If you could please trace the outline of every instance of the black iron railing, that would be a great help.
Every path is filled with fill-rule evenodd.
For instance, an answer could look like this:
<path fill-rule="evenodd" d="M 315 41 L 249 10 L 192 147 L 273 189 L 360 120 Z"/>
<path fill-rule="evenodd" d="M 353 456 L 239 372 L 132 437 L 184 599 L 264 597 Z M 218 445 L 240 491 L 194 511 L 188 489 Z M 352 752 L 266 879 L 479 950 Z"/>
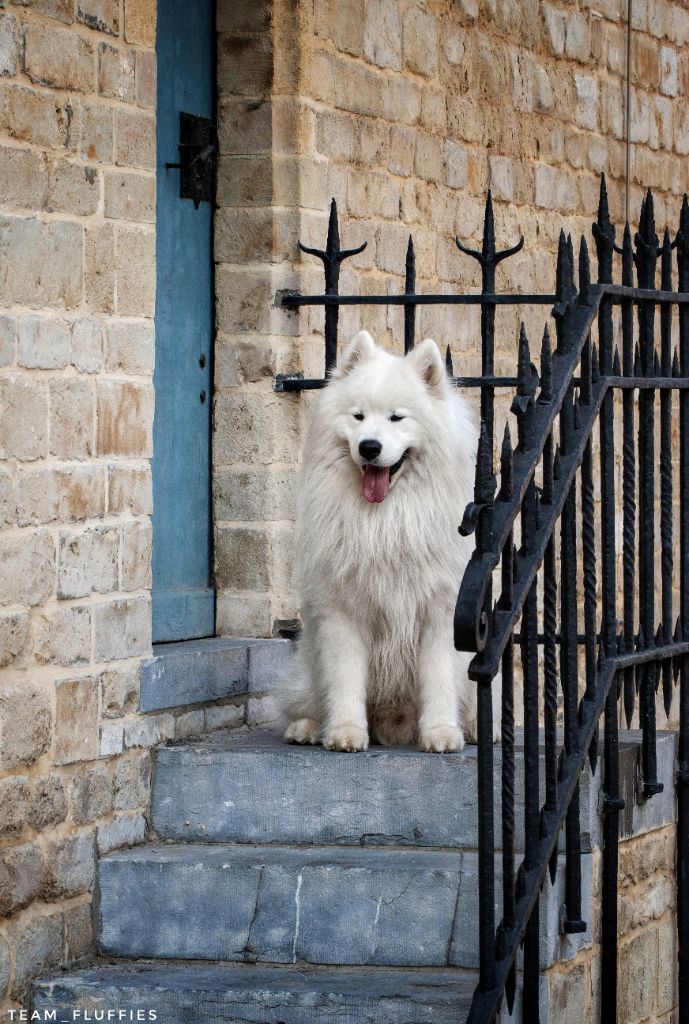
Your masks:
<path fill-rule="evenodd" d="M 652 194 L 646 196 L 634 241 L 628 226 L 618 247 L 602 180 L 597 222 L 592 226 L 598 266 L 597 283 L 592 283 L 586 240 L 581 240 L 576 278 L 572 240 L 560 233 L 554 295 L 495 294 L 495 266 L 521 248 L 522 240 L 502 253 L 496 250 L 491 199 L 488 195 L 481 251 L 456 246 L 479 262 L 483 275 L 480 295 L 426 295 L 415 293 L 415 255 L 409 239 L 404 294 L 340 297 L 338 283 L 340 262 L 362 249 L 340 251 L 336 207 L 332 205 L 326 249 L 309 251 L 324 262 L 326 286 L 324 295 L 281 294 L 282 306 L 325 305 L 325 378 L 307 381 L 296 375 L 275 378 L 277 391 L 322 387 L 336 362 L 338 309 L 345 304 L 403 304 L 406 352 L 413 348 L 416 307 L 423 304 L 479 303 L 481 310 L 482 376 L 453 378 L 458 386 L 481 388 L 481 426 L 474 499 L 464 514 L 461 531 L 475 534 L 475 550 L 460 586 L 455 615 L 456 648 L 476 652 L 469 669 L 478 691 L 479 932 L 480 977 L 469 1018 L 470 1024 L 491 1024 L 504 997 L 511 1012 L 515 997 L 517 954 L 522 946 L 522 1020 L 539 1021 L 539 895 L 548 875 L 554 881 L 558 866 L 558 837 L 564 828 L 565 907 L 560 927 L 568 933 L 585 931 L 581 907 L 581 847 L 579 825 L 579 778 L 587 762 L 598 770 L 599 722 L 603 718 L 603 832 L 601 1022 L 616 1021 L 617 891 L 619 818 L 618 709 L 621 702 L 628 727 L 638 710 L 642 739 L 640 801 L 662 791 L 656 767 L 656 692 L 660 687 L 668 715 L 679 677 L 679 718 L 677 862 L 679 978 L 689 978 L 689 204 L 685 196 L 676 239 L 656 236 Z M 540 351 L 540 372 L 533 366 L 526 330 L 519 332 L 516 378 L 495 376 L 495 311 L 497 305 L 552 305 L 555 346 L 546 323 Z M 515 688 L 523 687 L 524 857 L 518 866 L 515 848 Z M 491 686 L 499 675 L 502 697 L 501 819 L 496 843 Z M 514 391 L 510 414 L 516 422 L 516 446 L 506 425 L 500 451 L 499 490 L 494 472 L 496 388 Z M 502 915 L 496 925 L 495 857 L 502 857 Z M 678 1024 L 689 1024 L 689 987 L 680 984 Z M 622 452 L 616 461 L 615 418 L 621 415 Z M 614 254 L 620 257 L 620 286 L 613 283 Z M 539 783 L 542 722 L 543 784 Z M 616 517 L 622 521 L 621 541 L 616 538 Z M 657 263 L 660 258 L 660 290 L 656 289 Z M 673 251 L 678 285 L 673 291 Z M 622 564 L 621 583 L 617 578 L 618 553 Z"/>

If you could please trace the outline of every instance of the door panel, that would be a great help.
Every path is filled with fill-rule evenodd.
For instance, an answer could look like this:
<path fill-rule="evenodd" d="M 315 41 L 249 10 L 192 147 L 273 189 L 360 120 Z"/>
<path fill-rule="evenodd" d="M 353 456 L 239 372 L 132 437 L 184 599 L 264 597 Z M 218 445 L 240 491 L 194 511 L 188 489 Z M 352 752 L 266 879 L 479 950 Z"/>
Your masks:
<path fill-rule="evenodd" d="M 157 31 L 158 80 L 157 97 L 157 263 L 155 394 L 153 491 L 153 642 L 180 640 L 214 634 L 215 600 L 212 585 L 212 544 L 210 482 L 211 406 L 213 316 L 212 205 L 203 201 L 196 210 L 191 200 L 179 198 L 180 170 L 164 166 L 179 161 L 179 116 L 181 111 L 212 118 L 215 112 L 215 51 L 214 0 L 195 0 L 191 24 L 187 0 L 159 0 Z"/>

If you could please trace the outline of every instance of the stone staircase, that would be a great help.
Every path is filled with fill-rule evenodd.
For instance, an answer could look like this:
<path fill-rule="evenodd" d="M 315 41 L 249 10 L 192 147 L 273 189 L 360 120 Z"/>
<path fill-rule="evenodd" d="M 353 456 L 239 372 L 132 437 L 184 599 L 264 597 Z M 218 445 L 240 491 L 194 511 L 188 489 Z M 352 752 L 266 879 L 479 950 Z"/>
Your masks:
<path fill-rule="evenodd" d="M 157 750 L 149 842 L 102 857 L 99 864 L 96 911 L 100 961 L 90 968 L 35 983 L 32 1008 L 58 1011 L 57 1019 L 72 1020 L 71 1010 L 155 1010 L 159 1024 L 301 1024 L 371 1022 L 377 1024 L 458 1024 L 466 1018 L 477 976 L 476 747 L 451 755 L 429 755 L 409 749 L 374 748 L 360 755 L 288 746 L 270 733 L 234 732 L 202 742 L 164 746 Z M 542 967 L 573 958 L 581 947 L 591 944 L 593 849 L 599 844 L 598 781 L 582 776 L 583 904 L 590 931 L 582 935 L 561 936 L 562 872 L 553 887 L 547 882 L 541 904 Z M 633 810 L 629 828 L 657 827 L 656 819 L 674 812 L 660 803 Z M 659 761 L 672 767 L 674 744 L 660 740 Z M 623 753 L 623 774 L 633 776 L 636 746 Z M 494 750 L 499 779 L 500 746 Z"/>

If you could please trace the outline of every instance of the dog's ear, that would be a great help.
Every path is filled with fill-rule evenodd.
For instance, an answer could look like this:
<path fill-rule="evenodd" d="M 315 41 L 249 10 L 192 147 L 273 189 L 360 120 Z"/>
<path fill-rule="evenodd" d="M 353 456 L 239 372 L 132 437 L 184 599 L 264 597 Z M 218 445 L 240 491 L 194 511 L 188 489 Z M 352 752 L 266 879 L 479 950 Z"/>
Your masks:
<path fill-rule="evenodd" d="M 356 334 L 345 350 L 332 376 L 337 379 L 345 376 L 361 363 L 375 355 L 376 346 L 370 334 L 363 330 Z"/>
<path fill-rule="evenodd" d="M 443 393 L 443 388 L 446 378 L 446 372 L 438 346 L 433 339 L 427 338 L 410 352 L 406 358 L 410 361 L 430 391 L 440 397 Z"/>

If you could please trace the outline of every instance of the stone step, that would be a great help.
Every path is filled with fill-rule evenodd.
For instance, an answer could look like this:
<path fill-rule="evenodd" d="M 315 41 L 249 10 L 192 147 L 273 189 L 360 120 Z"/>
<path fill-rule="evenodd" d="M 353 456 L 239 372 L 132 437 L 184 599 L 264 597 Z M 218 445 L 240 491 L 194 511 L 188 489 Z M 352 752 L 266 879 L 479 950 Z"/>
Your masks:
<path fill-rule="evenodd" d="M 476 854 L 435 850 L 338 847 L 235 846 L 215 844 L 151 844 L 107 855 L 99 863 L 99 946 L 103 953 L 120 957 L 163 958 L 257 962 L 420 967 L 477 967 L 478 878 Z M 541 902 L 541 958 L 544 966 L 572 957 L 582 945 L 590 944 L 590 933 L 561 937 L 558 931 L 564 872 L 560 872 L 554 888 L 547 882 Z M 592 870 L 591 855 L 585 855 L 582 863 L 584 917 L 590 921 Z M 498 864 L 497 895 L 501 892 Z"/>
<path fill-rule="evenodd" d="M 320 747 L 289 745 L 274 733 L 234 732 L 204 742 L 161 747 L 157 750 L 155 781 L 152 800 L 152 826 L 159 837 L 172 840 L 251 843 L 371 845 L 478 848 L 476 745 L 467 745 L 460 754 L 433 755 L 410 748 L 375 747 L 357 754 L 329 752 Z M 582 776 L 581 815 L 583 849 L 590 850 L 592 831 L 597 830 L 598 781 L 586 770 Z M 496 813 L 499 822 L 501 746 L 495 745 Z M 520 751 L 515 781 L 517 806 L 523 806 L 523 776 Z M 523 814 L 517 813 L 517 848 L 523 849 Z"/>
<path fill-rule="evenodd" d="M 142 661 L 140 676 L 140 711 L 150 712 L 271 690 L 277 686 L 288 670 L 294 646 L 289 640 L 215 637 L 206 639 L 154 645 L 153 656 Z"/>
<path fill-rule="evenodd" d="M 250 965 L 193 965 L 174 963 L 121 963 L 91 968 L 36 983 L 33 988 L 32 1009 L 42 1014 L 57 1010 L 57 1020 L 85 1020 L 85 1014 L 108 1009 L 154 1013 L 159 1024 L 304 1024 L 453 1024 L 466 1019 L 477 976 L 453 970 L 397 970 L 301 967 L 258 967 Z"/>

